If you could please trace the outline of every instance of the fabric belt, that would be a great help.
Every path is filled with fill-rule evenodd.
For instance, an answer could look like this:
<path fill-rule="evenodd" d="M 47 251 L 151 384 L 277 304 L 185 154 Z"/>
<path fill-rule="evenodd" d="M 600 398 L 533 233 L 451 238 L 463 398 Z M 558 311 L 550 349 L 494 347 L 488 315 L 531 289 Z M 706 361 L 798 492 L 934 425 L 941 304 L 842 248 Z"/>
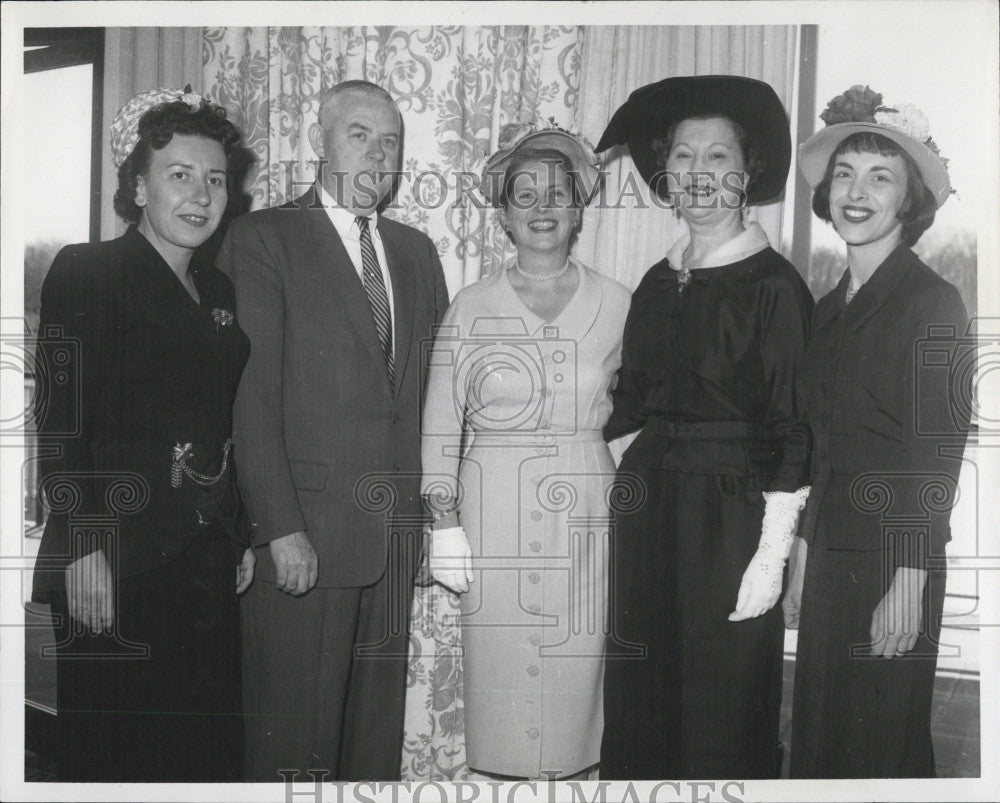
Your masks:
<path fill-rule="evenodd" d="M 748 421 L 716 421 L 688 422 L 672 420 L 664 416 L 652 416 L 630 449 L 631 457 L 641 465 L 679 472 L 713 475 L 766 476 L 772 472 L 777 462 L 777 440 L 770 426 Z"/>
<path fill-rule="evenodd" d="M 473 445 L 500 446 L 516 447 L 523 446 L 529 447 L 554 446 L 570 443 L 604 442 L 602 430 L 592 430 L 566 431 L 541 430 L 529 431 L 490 432 L 486 431 L 475 431 Z"/>

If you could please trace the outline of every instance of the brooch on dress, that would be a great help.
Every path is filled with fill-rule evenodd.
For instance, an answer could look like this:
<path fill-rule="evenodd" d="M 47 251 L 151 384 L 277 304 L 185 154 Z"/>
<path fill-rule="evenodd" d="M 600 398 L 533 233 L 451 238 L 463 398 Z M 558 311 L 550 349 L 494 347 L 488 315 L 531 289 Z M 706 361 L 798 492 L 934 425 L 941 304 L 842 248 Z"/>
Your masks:
<path fill-rule="evenodd" d="M 229 310 L 218 308 L 213 308 L 211 314 L 218 328 L 232 325 L 234 318 L 233 313 Z"/>
<path fill-rule="evenodd" d="M 681 267 L 678 271 L 677 282 L 678 280 L 678 289 L 679 295 L 687 287 L 691 280 L 691 270 L 686 267 Z"/>

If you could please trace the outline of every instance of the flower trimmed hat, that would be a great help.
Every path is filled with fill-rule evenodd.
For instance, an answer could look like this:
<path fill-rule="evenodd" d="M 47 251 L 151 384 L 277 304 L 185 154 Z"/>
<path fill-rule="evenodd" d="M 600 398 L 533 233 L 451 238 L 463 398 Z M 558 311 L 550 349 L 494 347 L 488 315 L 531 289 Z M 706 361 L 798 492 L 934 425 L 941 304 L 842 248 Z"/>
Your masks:
<path fill-rule="evenodd" d="M 780 195 L 787 179 L 791 158 L 791 140 L 787 114 L 778 96 L 769 84 L 755 79 L 730 75 L 706 75 L 671 77 L 635 90 L 613 116 L 597 146 L 598 153 L 616 144 L 627 143 L 633 160 L 645 180 L 651 187 L 663 171 L 651 142 L 665 135 L 670 128 L 684 119 L 696 117 L 726 116 L 739 124 L 753 142 L 763 161 L 763 172 L 748 188 L 747 203 L 762 203 Z"/>
<path fill-rule="evenodd" d="M 110 140 L 113 163 L 117 170 L 133 151 L 138 143 L 139 137 L 138 129 L 141 118 L 152 109 L 163 104 L 178 101 L 182 101 L 188 104 L 192 110 L 197 110 L 202 102 L 208 102 L 199 94 L 192 92 L 190 86 L 186 86 L 184 90 L 169 88 L 162 88 L 146 91 L 136 95 L 118 111 L 110 128 Z"/>
<path fill-rule="evenodd" d="M 500 130 L 497 151 L 489 157 L 483 171 L 479 187 L 480 192 L 491 206 L 499 207 L 505 172 L 517 151 L 524 147 L 556 150 L 566 155 L 572 163 L 577 181 L 581 183 L 584 203 L 588 203 L 597 193 L 598 183 L 602 177 L 600 171 L 600 161 L 589 141 L 579 133 L 559 127 L 552 118 L 547 120 L 505 124 Z"/>
<path fill-rule="evenodd" d="M 883 104 L 883 96 L 866 86 L 856 85 L 832 99 L 820 117 L 827 125 L 799 147 L 799 166 L 810 187 L 814 189 L 823 180 L 830 158 L 842 141 L 853 134 L 865 132 L 878 134 L 894 142 L 912 158 L 919 168 L 922 180 L 934 196 L 939 209 L 953 191 L 947 169 L 947 160 L 942 157 L 936 144 L 930 136 L 928 122 L 921 111 L 913 105 L 907 104 L 890 107 Z"/>

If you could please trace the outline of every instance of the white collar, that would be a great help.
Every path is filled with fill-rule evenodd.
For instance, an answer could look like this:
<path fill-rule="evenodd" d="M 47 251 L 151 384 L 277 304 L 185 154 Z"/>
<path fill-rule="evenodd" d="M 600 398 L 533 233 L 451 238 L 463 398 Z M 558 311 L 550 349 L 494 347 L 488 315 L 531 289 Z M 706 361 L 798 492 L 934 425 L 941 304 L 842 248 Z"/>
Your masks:
<path fill-rule="evenodd" d="M 377 232 L 379 217 L 377 211 L 373 211 L 370 215 L 359 216 L 352 213 L 337 203 L 325 189 L 321 183 L 317 182 L 321 202 L 329 218 L 339 232 L 347 232 L 355 224 L 358 217 L 367 217 L 369 221 L 369 227 L 373 235 Z"/>
<path fill-rule="evenodd" d="M 695 269 L 705 269 L 732 264 L 761 251 L 770 246 L 767 236 L 762 227 L 756 222 L 751 222 L 743 232 L 718 247 L 707 255 L 703 263 Z M 684 233 L 669 249 L 667 255 L 670 267 L 677 271 L 683 270 L 683 254 L 691 239 L 689 230 Z"/>

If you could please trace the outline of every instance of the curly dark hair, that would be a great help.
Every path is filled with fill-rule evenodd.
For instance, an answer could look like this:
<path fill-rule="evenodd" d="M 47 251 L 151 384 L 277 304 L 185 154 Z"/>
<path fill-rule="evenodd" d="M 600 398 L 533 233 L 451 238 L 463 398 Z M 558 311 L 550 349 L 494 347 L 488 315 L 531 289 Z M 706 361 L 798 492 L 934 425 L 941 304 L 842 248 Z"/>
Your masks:
<path fill-rule="evenodd" d="M 255 161 L 253 153 L 245 146 L 242 130 L 226 117 L 226 110 L 203 99 L 197 108 L 192 108 L 188 103 L 179 100 L 158 105 L 144 114 L 138 124 L 139 141 L 133 151 L 118 169 L 118 186 L 114 198 L 114 209 L 121 218 L 130 223 L 138 223 L 142 210 L 135 202 L 138 177 L 148 170 L 152 151 L 164 148 L 176 134 L 196 135 L 221 143 L 227 158 L 227 190 L 229 199 L 223 220 L 224 224 L 248 209 L 250 200 L 243 188 L 248 171 Z"/>
<path fill-rule="evenodd" d="M 724 114 L 712 114 L 684 118 L 673 123 L 661 137 L 651 140 L 651 146 L 657 157 L 657 163 L 661 171 L 666 170 L 666 162 L 673 145 L 677 127 L 687 119 L 703 120 L 719 118 L 727 121 L 732 127 L 736 141 L 742 153 L 747 180 L 744 190 L 744 198 L 764 173 L 767 166 L 761 150 L 741 124 Z M 660 180 L 666 175 L 662 172 L 654 176 L 655 190 L 659 196 L 669 202 L 669 193 L 665 190 L 666 182 Z"/>
<path fill-rule="evenodd" d="M 843 139 L 829 159 L 823 178 L 814 190 L 812 203 L 813 213 L 827 222 L 832 222 L 829 201 L 830 188 L 837 157 L 845 153 L 866 153 L 901 157 L 906 167 L 907 181 L 907 194 L 896 218 L 901 222 L 901 241 L 908 247 L 912 247 L 933 223 L 936 215 L 937 205 L 934 195 L 924 182 L 918 165 L 906 151 L 889 138 L 873 132 L 858 132 Z"/>

